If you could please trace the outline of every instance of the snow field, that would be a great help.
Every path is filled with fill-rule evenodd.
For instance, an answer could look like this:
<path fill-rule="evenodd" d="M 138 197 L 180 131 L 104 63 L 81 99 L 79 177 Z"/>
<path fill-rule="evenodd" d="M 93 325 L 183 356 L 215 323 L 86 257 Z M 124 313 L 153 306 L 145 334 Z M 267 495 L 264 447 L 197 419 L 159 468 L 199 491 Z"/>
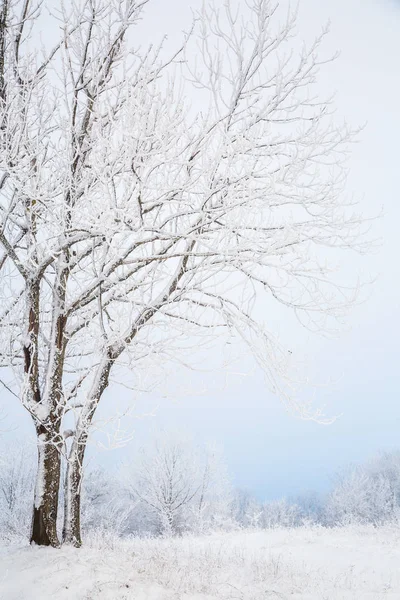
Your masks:
<path fill-rule="evenodd" d="M 0 552 L 0 600 L 156 600 L 365 600 L 400 600 L 400 529 L 394 528 L 351 527 L 336 529 L 311 528 L 214 534 L 206 537 L 188 537 L 176 539 L 121 540 L 99 536 L 89 539 L 84 547 L 78 550 L 68 547 L 57 550 L 42 548 L 3 546 Z"/>

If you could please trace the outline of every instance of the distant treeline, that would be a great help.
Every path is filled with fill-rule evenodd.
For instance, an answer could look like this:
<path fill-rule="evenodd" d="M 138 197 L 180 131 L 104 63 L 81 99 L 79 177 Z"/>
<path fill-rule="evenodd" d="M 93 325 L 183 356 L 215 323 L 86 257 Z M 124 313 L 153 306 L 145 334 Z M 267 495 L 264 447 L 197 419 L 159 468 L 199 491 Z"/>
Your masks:
<path fill-rule="evenodd" d="M 270 502 L 260 502 L 249 492 L 232 488 L 221 451 L 213 447 L 199 447 L 183 437 L 163 433 L 149 446 L 138 451 L 132 462 L 115 470 L 88 467 L 82 491 L 82 525 L 85 533 L 108 533 L 119 536 L 172 536 L 190 532 L 200 534 L 239 528 L 251 528 L 264 529 L 282 527 L 296 527 L 313 524 L 328 527 L 352 524 L 372 524 L 376 526 L 398 521 L 400 516 L 400 452 L 384 453 L 363 464 L 347 467 L 335 476 L 330 492 L 323 496 L 311 491 L 294 498 L 286 498 Z M 1 447 L 0 464 L 0 538 L 5 539 L 26 538 L 30 525 L 34 481 L 36 465 L 33 446 L 14 445 Z"/>

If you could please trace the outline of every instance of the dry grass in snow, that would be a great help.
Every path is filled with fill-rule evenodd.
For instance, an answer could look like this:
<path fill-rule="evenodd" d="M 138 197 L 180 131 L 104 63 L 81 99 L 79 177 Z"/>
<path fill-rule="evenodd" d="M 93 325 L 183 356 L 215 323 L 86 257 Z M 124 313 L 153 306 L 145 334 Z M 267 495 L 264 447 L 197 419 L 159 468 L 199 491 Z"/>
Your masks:
<path fill-rule="evenodd" d="M 0 600 L 155 600 L 298 600 L 400 600 L 400 528 L 353 528 L 338 529 L 308 528 L 222 534 L 199 538 L 164 539 L 119 541 L 101 537 L 90 540 L 83 549 L 64 548 L 60 550 L 9 546 L 0 550 Z"/>

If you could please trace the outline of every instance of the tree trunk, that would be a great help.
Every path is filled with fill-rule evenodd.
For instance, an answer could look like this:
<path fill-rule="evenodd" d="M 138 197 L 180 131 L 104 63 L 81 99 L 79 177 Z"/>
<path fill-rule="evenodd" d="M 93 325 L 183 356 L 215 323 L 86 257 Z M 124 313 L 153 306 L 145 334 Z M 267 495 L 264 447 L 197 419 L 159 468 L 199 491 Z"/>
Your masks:
<path fill-rule="evenodd" d="M 67 470 L 65 480 L 65 502 L 63 536 L 63 542 L 79 547 L 82 546 L 80 519 L 81 492 L 82 474 L 83 464 L 90 425 L 99 401 L 104 391 L 108 386 L 110 370 L 117 356 L 112 356 L 108 351 L 100 363 L 96 373 L 85 411 L 81 413 L 73 439 L 67 462 Z"/>
<path fill-rule="evenodd" d="M 171 537 L 176 533 L 175 529 L 174 516 L 173 511 L 170 507 L 166 507 L 162 515 L 161 514 L 161 519 L 162 535 L 166 537 Z"/>
<path fill-rule="evenodd" d="M 38 438 L 38 469 L 36 479 L 31 536 L 30 543 L 45 546 L 59 547 L 60 545 L 57 533 L 57 522 L 60 474 L 60 454 L 58 449 L 53 440 L 59 435 L 55 431 L 53 436 L 39 427 L 37 428 Z"/>
<path fill-rule="evenodd" d="M 84 440 L 74 440 L 68 458 L 66 475 L 65 480 L 65 504 L 64 513 L 63 542 L 78 547 L 82 546 L 80 515 L 81 509 L 81 496 L 82 468 L 86 446 L 86 435 Z"/>

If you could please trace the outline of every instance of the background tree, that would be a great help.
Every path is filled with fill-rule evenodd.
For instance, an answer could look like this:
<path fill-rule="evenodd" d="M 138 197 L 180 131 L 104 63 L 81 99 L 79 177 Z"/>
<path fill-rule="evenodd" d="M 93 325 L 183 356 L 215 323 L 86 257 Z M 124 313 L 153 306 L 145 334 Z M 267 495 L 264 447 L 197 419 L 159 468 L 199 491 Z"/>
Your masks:
<path fill-rule="evenodd" d="M 29 532 L 31 505 L 31 498 L 34 486 L 35 476 L 34 477 L 35 463 L 32 453 L 32 447 L 15 442 L 11 444 L 2 443 L 0 447 L 0 539 L 23 538 L 27 536 Z"/>
<path fill-rule="evenodd" d="M 333 488 L 327 499 L 325 510 L 327 524 L 344 525 L 352 523 L 380 525 L 390 522 L 395 522 L 399 519 L 400 477 L 400 452 L 392 452 L 379 455 L 361 465 L 353 465 L 344 469 L 336 475 L 333 484 Z"/>
<path fill-rule="evenodd" d="M 187 346 L 196 334 L 203 343 L 235 334 L 249 346 L 273 387 L 291 407 L 302 409 L 286 385 L 291 354 L 274 335 L 269 309 L 275 302 L 295 312 L 301 322 L 326 328 L 349 305 L 348 289 L 334 276 L 332 256 L 325 248 L 355 248 L 361 221 L 343 195 L 348 147 L 352 134 L 346 126 L 334 125 L 330 101 L 319 98 L 315 85 L 322 62 L 317 55 L 324 33 L 308 49 L 293 42 L 296 13 L 283 14 L 271 0 L 253 0 L 249 4 L 226 2 L 222 10 L 204 5 L 178 51 L 169 59 L 157 43 L 142 51 L 134 47 L 129 34 L 142 16 L 146 0 L 78 0 L 60 4 L 33 0 L 2 0 L 0 22 L 0 226 L 1 366 L 13 374 L 7 384 L 32 416 L 38 439 L 38 467 L 31 538 L 34 543 L 58 545 L 57 519 L 61 456 L 66 456 L 65 501 L 63 540 L 80 546 L 80 492 L 85 449 L 94 415 L 117 364 L 140 374 L 150 363 L 191 358 Z M 45 49 L 38 38 L 47 6 L 55 27 L 46 26 L 58 39 Z M 265 320 L 255 309 L 255 298 L 265 298 Z M 194 89 L 199 103 L 189 103 Z"/>
<path fill-rule="evenodd" d="M 222 450 L 215 445 L 211 444 L 202 449 L 197 449 L 197 471 L 198 491 L 189 507 L 189 513 L 187 517 L 187 528 L 198 533 L 232 528 L 233 522 L 232 512 L 233 490 Z"/>
<path fill-rule="evenodd" d="M 133 522 L 141 518 L 137 509 L 137 501 L 130 498 L 122 481 L 115 473 L 107 471 L 103 468 L 90 469 L 86 474 L 82 494 L 82 526 L 84 531 L 94 533 L 99 536 L 111 535 L 113 537 L 121 537 L 129 533 L 137 533 L 141 531 L 132 527 Z"/>
<path fill-rule="evenodd" d="M 259 525 L 264 528 L 269 528 L 283 527 L 290 528 L 298 526 L 301 522 L 300 512 L 299 508 L 295 503 L 291 502 L 284 498 L 279 500 L 276 500 L 263 504 L 261 517 L 259 520 Z"/>
<path fill-rule="evenodd" d="M 185 514 L 193 503 L 196 508 L 196 513 L 202 511 L 209 485 L 209 469 L 208 465 L 199 474 L 199 462 L 194 449 L 187 439 L 169 434 L 162 433 L 156 439 L 152 448 L 142 448 L 130 484 L 133 495 L 148 507 L 156 519 L 158 531 L 164 535 L 171 536 L 184 530 Z"/>

